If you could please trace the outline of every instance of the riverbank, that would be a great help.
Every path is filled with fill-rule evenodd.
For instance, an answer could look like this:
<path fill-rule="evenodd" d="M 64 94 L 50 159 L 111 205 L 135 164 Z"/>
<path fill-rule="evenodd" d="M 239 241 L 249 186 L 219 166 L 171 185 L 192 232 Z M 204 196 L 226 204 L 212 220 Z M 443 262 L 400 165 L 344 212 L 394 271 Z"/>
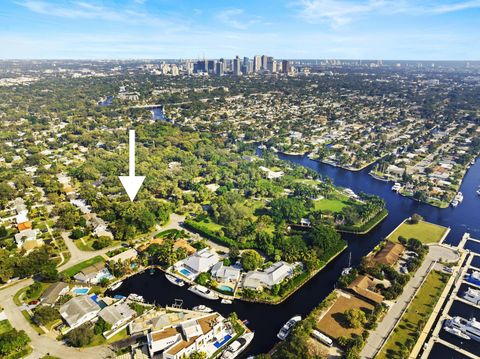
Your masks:
<path fill-rule="evenodd" d="M 361 235 L 366 234 L 372 230 L 379 224 L 387 217 L 389 213 L 387 209 L 383 209 L 380 213 L 371 220 L 368 222 L 362 225 L 357 229 L 349 229 L 348 227 L 342 228 L 341 226 L 337 227 L 336 228 L 338 232 L 342 233 L 355 234 L 359 234 Z"/>

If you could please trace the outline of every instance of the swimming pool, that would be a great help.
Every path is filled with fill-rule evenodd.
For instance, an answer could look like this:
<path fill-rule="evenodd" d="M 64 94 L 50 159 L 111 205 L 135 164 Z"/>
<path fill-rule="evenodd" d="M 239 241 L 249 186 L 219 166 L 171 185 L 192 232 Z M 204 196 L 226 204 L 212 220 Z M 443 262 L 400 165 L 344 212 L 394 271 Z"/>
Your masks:
<path fill-rule="evenodd" d="M 72 292 L 76 294 L 77 295 L 86 295 L 90 290 L 90 288 L 76 288 L 72 289 Z"/>
<path fill-rule="evenodd" d="M 223 339 L 223 340 L 215 342 L 214 345 L 216 349 L 217 347 L 217 349 L 221 347 L 232 338 L 232 336 L 227 334 Z"/>
<path fill-rule="evenodd" d="M 218 289 L 219 289 L 224 292 L 228 292 L 233 293 L 233 288 L 229 287 L 231 286 L 224 285 L 220 285 L 219 287 L 218 285 Z"/>
<path fill-rule="evenodd" d="M 187 277 L 191 276 L 193 274 L 190 271 L 185 268 L 181 268 L 179 271 L 181 274 Z"/>

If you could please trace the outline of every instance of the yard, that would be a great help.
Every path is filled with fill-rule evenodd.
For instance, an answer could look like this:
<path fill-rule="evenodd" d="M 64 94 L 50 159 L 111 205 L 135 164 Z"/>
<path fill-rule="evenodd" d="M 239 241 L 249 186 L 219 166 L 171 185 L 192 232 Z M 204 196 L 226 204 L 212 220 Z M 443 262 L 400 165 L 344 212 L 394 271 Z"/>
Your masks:
<path fill-rule="evenodd" d="M 339 294 L 334 304 L 329 310 L 317 323 L 317 328 L 322 332 L 329 336 L 329 337 L 337 339 L 342 336 L 350 337 L 352 334 L 356 334 L 360 335 L 364 329 L 362 327 L 358 328 L 349 328 L 343 313 L 348 309 L 358 308 L 367 313 L 371 311 L 374 307 L 373 305 L 363 300 L 352 295 L 348 295 Z"/>
<path fill-rule="evenodd" d="M 315 210 L 328 211 L 337 213 L 341 212 L 344 207 L 348 206 L 348 202 L 345 200 L 335 199 L 331 199 L 323 198 L 325 199 L 317 200 L 313 201 Z"/>
<path fill-rule="evenodd" d="M 409 353 L 416 341 L 417 336 L 432 313 L 433 309 L 446 285 L 448 279 L 448 275 L 437 271 L 431 271 L 426 280 L 410 304 L 410 305 L 377 357 L 378 359 L 395 358 L 403 358 L 400 348 L 406 348 Z M 419 328 L 419 321 L 423 322 L 422 328 Z"/>
<path fill-rule="evenodd" d="M 67 277 L 71 277 L 78 273 L 83 269 L 100 262 L 104 262 L 104 258 L 100 256 L 96 256 L 94 257 L 89 259 L 85 261 L 71 267 L 62 272 L 69 276 Z"/>
<path fill-rule="evenodd" d="M 415 238 L 419 240 L 423 243 L 436 243 L 440 241 L 448 230 L 448 228 L 431 223 L 421 220 L 416 224 L 412 224 L 407 220 L 399 226 L 395 231 L 390 234 L 387 238 L 394 241 L 398 241 L 398 238 L 401 236 L 407 239 L 411 238 Z"/>

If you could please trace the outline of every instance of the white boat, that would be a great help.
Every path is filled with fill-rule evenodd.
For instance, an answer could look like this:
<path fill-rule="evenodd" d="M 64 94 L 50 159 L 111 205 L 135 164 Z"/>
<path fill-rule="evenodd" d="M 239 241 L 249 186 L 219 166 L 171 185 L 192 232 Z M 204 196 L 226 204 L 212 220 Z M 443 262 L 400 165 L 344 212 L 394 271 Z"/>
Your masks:
<path fill-rule="evenodd" d="M 468 336 L 469 338 L 474 340 L 480 342 L 480 323 L 474 318 L 468 320 L 462 317 L 456 316 L 451 319 L 446 321 L 444 327 L 449 327 L 453 329 L 458 329 L 464 336 Z"/>
<path fill-rule="evenodd" d="M 232 300 L 226 299 L 222 299 L 221 302 L 221 304 L 232 304 L 233 302 Z"/>
<path fill-rule="evenodd" d="M 478 305 L 480 304 L 480 290 L 471 288 L 468 288 L 467 291 L 464 292 L 463 297 L 466 300 Z"/>
<path fill-rule="evenodd" d="M 166 279 L 171 283 L 178 286 L 183 287 L 185 285 L 184 281 L 169 274 L 165 274 Z"/>
<path fill-rule="evenodd" d="M 476 192 L 476 194 L 480 196 L 480 190 L 479 188 Z"/>
<path fill-rule="evenodd" d="M 143 304 L 144 300 L 143 296 L 133 293 L 130 293 L 132 294 L 129 294 L 128 299 L 132 300 L 133 301 L 142 302 Z"/>
<path fill-rule="evenodd" d="M 333 345 L 333 340 L 327 336 L 317 330 L 313 330 L 312 332 L 312 336 L 316 339 L 320 341 L 322 343 L 330 347 Z"/>
<path fill-rule="evenodd" d="M 461 203 L 463 200 L 463 196 L 462 192 L 458 192 L 456 196 L 454 197 L 454 201 L 455 200 L 459 203 Z"/>
<path fill-rule="evenodd" d="M 467 274 L 466 278 L 467 282 L 474 283 L 472 284 L 480 285 L 480 271 L 473 271 L 472 273 L 468 274 Z"/>
<path fill-rule="evenodd" d="M 460 329 L 454 328 L 447 326 L 446 327 L 445 325 L 444 330 L 450 333 L 451 334 L 464 339 L 466 340 L 470 340 L 471 338 L 467 335 L 463 333 Z"/>
<path fill-rule="evenodd" d="M 401 186 L 401 184 L 399 183 L 394 183 L 394 184 L 391 189 L 396 192 L 398 192 L 400 190 Z"/>
<path fill-rule="evenodd" d="M 277 335 L 277 337 L 281 340 L 285 340 L 288 336 L 296 323 L 300 322 L 302 318 L 300 317 L 302 316 L 294 316 L 283 326 Z"/>
<path fill-rule="evenodd" d="M 453 200 L 451 203 L 451 204 L 453 207 L 457 207 L 459 203 L 458 202 L 457 200 Z"/>
<path fill-rule="evenodd" d="M 349 255 L 349 260 L 348 267 L 344 268 L 341 273 L 342 277 L 343 276 L 350 274 L 350 272 L 351 272 L 353 268 L 351 266 L 351 251 Z"/>
<path fill-rule="evenodd" d="M 112 291 L 113 291 L 119 288 L 123 283 L 123 281 L 120 281 L 115 283 L 108 289 Z"/>
<path fill-rule="evenodd" d="M 209 313 L 213 312 L 213 308 L 212 310 L 211 308 L 204 305 L 200 305 L 192 308 L 193 310 L 202 312 Z"/>
<path fill-rule="evenodd" d="M 194 285 L 190 287 L 189 286 L 188 290 L 206 299 L 213 300 L 218 300 L 219 298 L 218 294 L 211 290 L 201 285 Z"/>
<path fill-rule="evenodd" d="M 253 332 L 249 332 L 244 334 L 239 337 L 228 346 L 220 358 L 225 359 L 231 359 L 235 358 L 246 349 L 253 339 L 254 338 L 254 334 Z"/>

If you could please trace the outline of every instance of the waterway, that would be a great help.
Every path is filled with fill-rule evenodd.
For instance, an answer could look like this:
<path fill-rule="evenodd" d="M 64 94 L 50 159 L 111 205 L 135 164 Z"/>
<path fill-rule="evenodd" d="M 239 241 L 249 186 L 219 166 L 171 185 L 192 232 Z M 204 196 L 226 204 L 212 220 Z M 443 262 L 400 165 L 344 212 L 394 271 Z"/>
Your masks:
<path fill-rule="evenodd" d="M 400 196 L 391 190 L 391 183 L 376 180 L 368 175 L 369 168 L 357 172 L 353 172 L 314 161 L 305 156 L 294 156 L 279 154 L 280 159 L 293 162 L 310 168 L 325 176 L 331 177 L 336 185 L 350 188 L 356 192 L 364 192 L 378 195 L 386 201 L 389 216 L 366 235 L 343 234 L 343 238 L 348 241 L 349 248 L 334 260 L 304 286 L 283 303 L 277 306 L 236 301 L 231 305 L 224 305 L 203 299 L 187 291 L 186 287 L 181 288 L 173 285 L 166 280 L 161 272 L 157 271 L 152 275 L 146 272 L 125 280 L 123 285 L 114 293 L 126 295 L 133 293 L 141 294 L 149 302 L 161 305 L 172 305 L 175 299 L 183 299 L 185 309 L 201 304 L 207 305 L 226 316 L 234 310 L 241 319 L 248 320 L 248 325 L 255 333 L 255 337 L 246 354 L 255 354 L 269 351 L 278 340 L 276 334 L 283 324 L 291 317 L 298 314 L 305 316 L 331 292 L 343 268 L 347 266 L 349 253 L 352 252 L 352 265 L 358 265 L 362 257 L 384 238 L 402 221 L 414 213 L 420 214 L 428 221 L 452 228 L 445 242 L 456 246 L 465 232 L 470 232 L 473 238 L 480 238 L 480 197 L 475 192 L 480 184 L 480 159 L 468 171 L 460 189 L 464 195 L 464 201 L 456 208 L 441 209 Z"/>

